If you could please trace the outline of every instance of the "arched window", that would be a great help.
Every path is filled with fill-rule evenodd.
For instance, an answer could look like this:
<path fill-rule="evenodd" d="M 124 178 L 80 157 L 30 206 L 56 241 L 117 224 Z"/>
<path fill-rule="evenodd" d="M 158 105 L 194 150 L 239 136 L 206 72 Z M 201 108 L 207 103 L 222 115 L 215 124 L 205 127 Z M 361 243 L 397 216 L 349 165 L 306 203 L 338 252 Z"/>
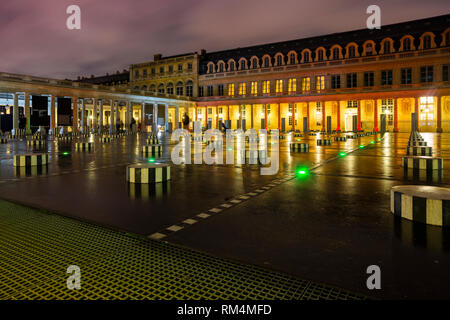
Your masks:
<path fill-rule="evenodd" d="M 424 43 L 423 48 L 424 49 L 430 49 L 431 47 L 431 36 L 427 35 L 423 38 Z"/>
<path fill-rule="evenodd" d="M 295 58 L 296 58 L 294 53 L 291 53 L 289 56 L 289 64 L 295 64 Z"/>
<path fill-rule="evenodd" d="M 214 65 L 213 64 L 209 64 L 208 69 L 208 73 L 214 73 Z"/>
<path fill-rule="evenodd" d="M 193 95 L 193 82 L 189 80 L 186 85 L 186 96 L 192 97 Z"/>
<path fill-rule="evenodd" d="M 246 61 L 245 60 L 241 60 L 240 63 L 240 70 L 245 70 L 246 68 Z"/>
<path fill-rule="evenodd" d="M 255 69 L 258 67 L 258 60 L 256 57 L 252 59 L 252 68 Z"/>
<path fill-rule="evenodd" d="M 230 61 L 229 66 L 229 71 L 231 72 L 235 71 L 235 63 L 234 61 Z"/>
<path fill-rule="evenodd" d="M 318 53 L 318 61 L 323 61 L 324 59 L 324 50 L 318 50 L 317 55 Z"/>
<path fill-rule="evenodd" d="M 305 63 L 309 63 L 310 61 L 310 56 L 309 51 L 305 51 L 303 54 L 303 62 Z"/>
<path fill-rule="evenodd" d="M 411 39 L 409 38 L 405 38 L 403 41 L 403 51 L 410 51 L 411 49 Z"/>
<path fill-rule="evenodd" d="M 354 58 L 356 55 L 355 50 L 355 46 L 351 46 L 347 49 L 349 50 L 348 55 L 349 58 Z"/>
<path fill-rule="evenodd" d="M 158 93 L 163 94 L 165 93 L 164 84 L 160 84 L 158 87 Z"/>
<path fill-rule="evenodd" d="M 384 44 L 383 49 L 384 47 L 384 54 L 390 54 L 391 52 L 391 45 L 390 41 L 385 41 Z"/>
<path fill-rule="evenodd" d="M 176 85 L 176 95 L 181 96 L 183 96 L 184 90 L 183 84 L 180 80 Z"/>
<path fill-rule="evenodd" d="M 167 86 L 167 90 L 166 88 L 167 94 L 169 94 L 173 95 L 174 93 L 174 88 L 173 83 L 169 83 Z"/>
<path fill-rule="evenodd" d="M 265 57 L 264 60 L 264 67 L 266 68 L 270 67 L 270 64 L 269 57 Z"/>
<path fill-rule="evenodd" d="M 280 55 L 278 55 L 277 58 L 277 66 L 279 66 L 283 65 L 283 57 Z"/>
<path fill-rule="evenodd" d="M 156 93 L 156 88 L 155 84 L 153 84 L 150 86 L 150 90 L 149 91 L 154 93 L 155 91 Z"/>
<path fill-rule="evenodd" d="M 333 60 L 337 60 L 340 59 L 340 55 L 339 48 L 337 48 L 337 47 L 333 49 L 332 54 Z"/>
<path fill-rule="evenodd" d="M 139 90 L 139 86 L 135 86 L 134 89 L 135 90 Z"/>
<path fill-rule="evenodd" d="M 147 86 L 145 85 L 143 85 L 141 89 L 141 90 L 146 91 L 147 91 Z"/>
<path fill-rule="evenodd" d="M 222 73 L 223 71 L 224 73 L 224 68 L 225 66 L 223 62 L 220 62 L 219 64 L 219 68 L 218 72 Z"/>

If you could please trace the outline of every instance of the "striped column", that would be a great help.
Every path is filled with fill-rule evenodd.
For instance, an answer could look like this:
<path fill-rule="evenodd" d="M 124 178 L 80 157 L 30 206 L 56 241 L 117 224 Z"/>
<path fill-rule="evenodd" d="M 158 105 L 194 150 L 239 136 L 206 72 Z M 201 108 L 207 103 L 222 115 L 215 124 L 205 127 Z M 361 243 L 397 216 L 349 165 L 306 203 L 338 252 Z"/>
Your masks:
<path fill-rule="evenodd" d="M 432 154 L 432 147 L 422 146 L 417 146 L 419 147 L 412 146 L 414 147 L 407 147 L 406 151 L 407 153 L 407 155 L 422 156 L 431 156 Z"/>
<path fill-rule="evenodd" d="M 142 151 L 144 154 L 159 155 L 162 153 L 162 145 L 160 144 L 149 144 L 151 145 L 143 146 Z"/>
<path fill-rule="evenodd" d="M 391 189 L 391 211 L 395 216 L 414 221 L 431 225 L 446 227 L 450 226 L 450 189 L 430 186 L 396 186 Z"/>
<path fill-rule="evenodd" d="M 329 139 L 319 139 L 317 140 L 317 144 L 318 146 L 327 145 L 331 145 L 332 143 L 333 142 Z"/>
<path fill-rule="evenodd" d="M 32 139 L 34 140 L 29 140 L 27 141 L 27 145 L 31 147 L 43 147 L 45 144 L 45 140 L 36 140 Z"/>
<path fill-rule="evenodd" d="M 38 166 L 47 165 L 48 163 L 48 154 L 26 154 L 22 155 L 15 155 L 14 158 L 14 166 L 17 167 L 25 167 Z"/>
<path fill-rule="evenodd" d="M 0 144 L 7 144 L 8 142 L 9 141 L 5 138 L 0 138 Z"/>
<path fill-rule="evenodd" d="M 163 182 L 167 181 L 171 179 L 170 170 L 170 166 L 167 164 L 135 164 L 127 167 L 126 177 L 127 181 L 131 183 L 142 184 L 147 184 L 154 183 Z"/>
<path fill-rule="evenodd" d="M 423 156 L 407 156 L 402 158 L 402 166 L 406 169 L 425 170 L 429 171 L 438 170 L 442 170 L 443 168 L 443 159 L 441 158 L 435 158 Z"/>
<path fill-rule="evenodd" d="M 290 150 L 293 152 L 301 152 L 301 153 L 305 152 L 309 152 L 309 144 L 307 143 L 291 143 L 290 146 Z"/>
<path fill-rule="evenodd" d="M 91 151 L 93 150 L 93 146 L 92 142 L 77 142 L 76 145 L 76 150 L 79 151 Z"/>
<path fill-rule="evenodd" d="M 347 137 L 343 136 L 337 136 L 333 138 L 335 139 L 333 140 L 338 141 L 347 141 Z"/>

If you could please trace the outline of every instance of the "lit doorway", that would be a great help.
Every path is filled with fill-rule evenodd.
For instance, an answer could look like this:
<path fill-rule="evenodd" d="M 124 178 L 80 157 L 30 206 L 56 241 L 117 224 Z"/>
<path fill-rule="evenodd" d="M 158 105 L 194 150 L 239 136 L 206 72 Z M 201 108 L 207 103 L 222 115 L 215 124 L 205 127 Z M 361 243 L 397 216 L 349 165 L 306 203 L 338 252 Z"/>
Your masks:
<path fill-rule="evenodd" d="M 390 131 L 393 132 L 394 126 L 394 117 L 393 115 L 394 103 L 393 99 L 382 99 L 381 102 L 381 113 L 386 115 L 386 131 Z"/>
<path fill-rule="evenodd" d="M 347 101 L 347 107 L 345 111 L 344 117 L 345 123 L 345 131 L 347 132 L 351 132 L 357 129 L 355 127 L 354 129 L 353 122 L 354 116 L 357 116 L 357 101 Z"/>
<path fill-rule="evenodd" d="M 434 132 L 435 128 L 435 118 L 434 97 L 420 97 L 419 100 L 419 130 L 423 132 Z"/>

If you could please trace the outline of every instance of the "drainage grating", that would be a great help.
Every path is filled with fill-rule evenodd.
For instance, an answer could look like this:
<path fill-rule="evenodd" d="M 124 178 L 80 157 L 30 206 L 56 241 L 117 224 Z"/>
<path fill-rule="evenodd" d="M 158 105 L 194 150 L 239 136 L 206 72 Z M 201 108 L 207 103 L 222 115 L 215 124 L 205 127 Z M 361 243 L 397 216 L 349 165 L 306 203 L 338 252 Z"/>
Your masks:
<path fill-rule="evenodd" d="M 241 264 L 165 243 L 148 239 L 28 208 L 0 200 L 0 299 L 145 299 L 158 300 L 163 299 L 254 300 L 327 299 L 365 299 L 365 297 L 332 287 L 298 279 L 294 277 L 255 266 Z M 78 265 L 81 270 L 81 290 L 70 290 L 66 288 L 66 270 L 69 265 Z"/>

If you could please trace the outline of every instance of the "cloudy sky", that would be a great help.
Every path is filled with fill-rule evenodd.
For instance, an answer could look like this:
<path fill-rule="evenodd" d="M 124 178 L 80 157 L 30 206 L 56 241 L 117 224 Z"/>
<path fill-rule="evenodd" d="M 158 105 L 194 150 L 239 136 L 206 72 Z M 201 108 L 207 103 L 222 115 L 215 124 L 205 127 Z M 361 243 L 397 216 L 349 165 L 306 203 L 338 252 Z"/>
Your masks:
<path fill-rule="evenodd" d="M 152 60 L 154 53 L 169 55 L 204 50 L 213 51 L 270 42 L 287 40 L 342 31 L 366 28 L 366 7 L 371 4 L 380 5 L 382 12 L 382 24 L 386 24 L 450 13 L 450 0 L 389 0 L 383 1 L 361 0 L 163 0 L 0 0 L 0 71 L 72 79 L 78 76 L 100 75 L 128 68 L 129 64 Z M 81 30 L 70 30 L 66 29 L 67 7 L 73 3 L 81 7 Z"/>

